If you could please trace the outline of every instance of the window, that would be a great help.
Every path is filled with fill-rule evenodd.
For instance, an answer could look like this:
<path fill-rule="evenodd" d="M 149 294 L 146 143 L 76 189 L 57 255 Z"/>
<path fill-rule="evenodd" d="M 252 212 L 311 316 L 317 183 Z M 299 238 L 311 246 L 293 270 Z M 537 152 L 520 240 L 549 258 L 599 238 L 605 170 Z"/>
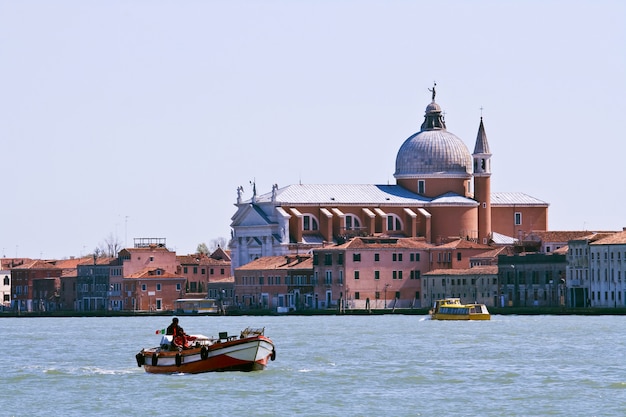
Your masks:
<path fill-rule="evenodd" d="M 353 253 L 353 262 L 360 262 L 361 260 L 361 254 L 359 253 Z"/>
<path fill-rule="evenodd" d="M 380 271 L 374 271 L 374 278 L 375 280 L 379 280 L 380 278 Z"/>
<path fill-rule="evenodd" d="M 355 292 L 354 295 L 355 299 L 358 300 L 360 299 L 360 292 Z"/>
<path fill-rule="evenodd" d="M 157 291 L 161 291 L 162 289 L 162 285 L 161 283 L 157 283 L 156 285 L 156 289 Z"/>
<path fill-rule="evenodd" d="M 346 214 L 344 219 L 345 225 L 345 230 L 356 230 L 360 229 L 361 225 L 360 224 L 360 220 L 355 216 L 351 214 Z"/>
<path fill-rule="evenodd" d="M 307 214 L 303 215 L 303 230 L 306 231 L 315 231 L 319 229 L 318 222 L 316 218 L 312 215 L 310 214 Z"/>
<path fill-rule="evenodd" d="M 520 212 L 515 212 L 514 216 L 515 220 L 515 225 L 521 225 L 522 223 L 522 213 Z"/>
<path fill-rule="evenodd" d="M 196 274 L 198 273 L 198 268 L 196 267 L 193 268 L 193 273 Z"/>
<path fill-rule="evenodd" d="M 397 271 L 393 270 L 395 271 L 392 271 L 392 279 L 395 280 L 397 279 Z"/>
<path fill-rule="evenodd" d="M 457 261 L 461 261 L 462 260 L 462 256 L 461 252 L 458 252 L 457 255 Z"/>
<path fill-rule="evenodd" d="M 328 253 L 324 254 L 324 265 L 332 265 L 332 254 Z"/>
<path fill-rule="evenodd" d="M 424 194 L 425 192 L 425 180 L 418 180 L 418 194 Z"/>
<path fill-rule="evenodd" d="M 147 289 L 147 285 L 146 284 L 142 284 L 141 286 L 141 290 L 144 291 L 148 290 Z"/>
<path fill-rule="evenodd" d="M 326 271 L 325 282 L 326 285 L 331 285 L 332 283 L 332 271 Z"/>
<path fill-rule="evenodd" d="M 357 280 L 359 279 L 359 276 L 360 274 L 358 270 L 355 270 L 354 273 L 354 279 Z"/>
<path fill-rule="evenodd" d="M 188 272 L 188 267 L 183 267 L 183 271 L 186 275 Z"/>
<path fill-rule="evenodd" d="M 381 292 L 377 291 L 375 293 L 375 299 L 378 299 L 376 300 L 380 299 L 380 293 Z"/>
<path fill-rule="evenodd" d="M 390 231 L 399 231 L 403 230 L 402 223 L 399 217 L 394 214 L 389 214 L 387 217 L 387 230 Z"/>
<path fill-rule="evenodd" d="M 225 268 L 221 268 L 220 273 L 222 275 L 224 275 L 225 270 L 223 269 Z"/>
<path fill-rule="evenodd" d="M 319 265 L 319 257 L 317 253 L 314 253 L 313 256 L 313 265 Z"/>
<path fill-rule="evenodd" d="M 338 265 L 343 265 L 343 253 L 338 253 Z"/>
<path fill-rule="evenodd" d="M 375 253 L 374 256 L 374 261 L 378 262 L 379 260 L 380 262 L 380 255 L 379 253 Z"/>

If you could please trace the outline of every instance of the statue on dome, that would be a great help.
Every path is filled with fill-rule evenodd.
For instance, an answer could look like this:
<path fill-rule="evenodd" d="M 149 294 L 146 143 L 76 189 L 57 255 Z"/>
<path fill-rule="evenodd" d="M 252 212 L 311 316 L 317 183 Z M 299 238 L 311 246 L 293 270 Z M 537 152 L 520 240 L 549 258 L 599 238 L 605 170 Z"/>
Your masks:
<path fill-rule="evenodd" d="M 436 94 L 435 88 L 436 86 L 436 82 L 434 82 L 434 85 L 432 89 L 429 88 L 428 91 L 432 92 L 432 100 L 434 103 Z"/>

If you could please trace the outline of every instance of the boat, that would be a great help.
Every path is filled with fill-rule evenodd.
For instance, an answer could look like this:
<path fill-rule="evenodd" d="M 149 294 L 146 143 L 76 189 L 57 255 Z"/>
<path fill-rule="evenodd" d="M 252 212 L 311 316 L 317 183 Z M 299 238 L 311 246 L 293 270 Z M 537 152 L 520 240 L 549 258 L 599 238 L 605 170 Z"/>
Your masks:
<path fill-rule="evenodd" d="M 430 317 L 434 320 L 490 320 L 490 314 L 487 308 L 484 304 L 476 303 L 466 304 L 462 304 L 459 298 L 444 298 L 436 301 L 433 307 L 430 311 Z"/>
<path fill-rule="evenodd" d="M 198 373 L 219 371 L 255 371 L 265 369 L 269 361 L 276 360 L 276 350 L 273 341 L 264 334 L 264 329 L 245 328 L 238 336 L 229 336 L 227 332 L 220 332 L 217 338 L 195 335 L 188 336 L 184 348 L 173 343 L 173 335 L 162 335 L 160 344 L 155 347 L 142 349 L 136 356 L 137 365 L 144 368 L 147 373 L 161 374 L 184 373 Z"/>

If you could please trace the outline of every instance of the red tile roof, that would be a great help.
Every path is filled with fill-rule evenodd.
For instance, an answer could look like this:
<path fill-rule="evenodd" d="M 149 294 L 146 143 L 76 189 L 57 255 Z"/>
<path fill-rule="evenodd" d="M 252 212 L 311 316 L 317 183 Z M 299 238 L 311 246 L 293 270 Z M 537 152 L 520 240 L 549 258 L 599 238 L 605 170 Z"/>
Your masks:
<path fill-rule="evenodd" d="M 453 241 L 440 245 L 434 248 L 435 249 L 480 249 L 491 250 L 492 247 L 475 242 L 464 239 L 458 239 Z"/>
<path fill-rule="evenodd" d="M 431 248 L 434 246 L 428 243 L 422 238 L 394 238 L 382 237 L 378 238 L 376 237 L 368 238 L 356 237 L 341 245 L 334 246 L 323 248 L 326 249 L 335 249 L 333 248 L 342 249 L 364 249 L 369 248 L 373 249 L 380 248 L 395 248 L 418 249 L 424 249 Z"/>
<path fill-rule="evenodd" d="M 146 268 L 124 277 L 124 278 L 139 279 L 139 278 L 144 279 L 157 279 L 176 278 L 185 279 L 185 277 L 178 274 L 171 273 L 166 271 L 161 268 L 150 267 Z M 157 270 L 161 270 L 161 274 L 157 274 Z"/>
<path fill-rule="evenodd" d="M 465 269 L 439 269 L 427 272 L 423 274 L 423 276 L 438 275 L 470 275 L 485 274 L 496 275 L 498 272 L 498 266 L 495 265 L 491 266 L 477 266 L 473 268 Z"/>
<path fill-rule="evenodd" d="M 592 235 L 595 232 L 585 231 L 532 231 L 521 240 L 526 241 L 534 241 L 539 240 L 544 243 L 553 242 L 567 242 L 571 240 L 580 239 L 586 236 Z"/>
<path fill-rule="evenodd" d="M 614 244 L 626 244 L 626 231 L 621 231 L 623 232 L 618 232 L 598 240 L 592 243 L 591 244 L 591 245 Z"/>
<path fill-rule="evenodd" d="M 277 269 L 313 269 L 313 262 L 310 255 L 299 255 L 301 256 L 292 255 L 288 256 L 272 256 L 262 257 L 257 259 L 237 268 L 237 270 L 254 270 Z"/>

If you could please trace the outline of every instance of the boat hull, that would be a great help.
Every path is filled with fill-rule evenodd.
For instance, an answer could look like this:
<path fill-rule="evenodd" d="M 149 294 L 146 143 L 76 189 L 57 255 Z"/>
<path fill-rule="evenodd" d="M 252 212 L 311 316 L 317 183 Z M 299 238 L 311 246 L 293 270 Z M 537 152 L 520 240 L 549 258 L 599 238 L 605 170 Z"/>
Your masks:
<path fill-rule="evenodd" d="M 145 371 L 149 373 L 194 373 L 232 371 L 252 371 L 263 370 L 270 360 L 274 360 L 276 355 L 274 344 L 270 339 L 262 335 L 245 338 L 221 341 L 208 345 L 173 351 L 159 348 L 144 349 L 136 355 L 138 366 L 143 366 Z"/>
<path fill-rule="evenodd" d="M 486 314 L 478 313 L 480 314 L 462 315 L 457 315 L 441 314 L 433 313 L 431 315 L 431 319 L 436 320 L 490 320 L 490 314 Z"/>

